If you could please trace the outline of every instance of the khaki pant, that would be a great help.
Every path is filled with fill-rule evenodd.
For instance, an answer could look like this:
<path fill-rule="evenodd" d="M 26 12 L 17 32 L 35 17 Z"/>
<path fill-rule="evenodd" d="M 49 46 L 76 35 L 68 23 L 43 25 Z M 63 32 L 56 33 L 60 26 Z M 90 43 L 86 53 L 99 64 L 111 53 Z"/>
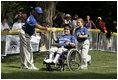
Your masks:
<path fill-rule="evenodd" d="M 30 65 L 28 66 L 33 66 L 33 54 L 30 41 L 31 37 L 26 33 L 25 34 L 24 30 L 21 29 L 20 34 L 19 32 L 20 44 L 20 53 L 21 63 L 22 67 L 28 67 L 27 63 L 28 64 Z"/>
<path fill-rule="evenodd" d="M 78 43 L 78 49 L 80 56 L 80 65 L 86 67 L 87 67 L 87 62 L 91 60 L 91 56 L 89 54 L 88 56 L 89 46 L 89 40 L 86 40 L 83 42 Z"/>

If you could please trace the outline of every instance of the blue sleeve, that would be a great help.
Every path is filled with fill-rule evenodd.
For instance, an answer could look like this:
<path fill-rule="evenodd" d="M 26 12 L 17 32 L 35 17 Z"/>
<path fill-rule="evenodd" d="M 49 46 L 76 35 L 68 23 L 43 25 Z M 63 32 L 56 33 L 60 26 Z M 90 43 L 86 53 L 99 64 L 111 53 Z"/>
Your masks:
<path fill-rule="evenodd" d="M 36 20 L 33 16 L 31 16 L 27 19 L 27 23 L 31 26 L 34 26 L 38 24 Z"/>
<path fill-rule="evenodd" d="M 71 42 L 75 44 L 76 44 L 76 39 L 73 35 L 72 38 Z"/>
<path fill-rule="evenodd" d="M 85 30 L 85 35 L 89 35 L 88 29 L 86 27 Z"/>

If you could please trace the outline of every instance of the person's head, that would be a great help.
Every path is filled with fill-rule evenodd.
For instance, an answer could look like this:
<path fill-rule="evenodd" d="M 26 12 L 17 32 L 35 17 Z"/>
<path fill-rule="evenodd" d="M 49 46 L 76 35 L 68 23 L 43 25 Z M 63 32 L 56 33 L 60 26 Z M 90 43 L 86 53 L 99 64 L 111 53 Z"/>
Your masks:
<path fill-rule="evenodd" d="M 18 13 L 18 16 L 23 16 L 23 14 L 20 10 Z"/>
<path fill-rule="evenodd" d="M 34 12 L 33 10 L 33 15 L 36 16 L 34 17 L 38 19 L 40 16 L 41 18 L 41 16 L 43 12 L 41 8 L 42 7 L 35 7 Z"/>
<path fill-rule="evenodd" d="M 102 17 L 97 17 L 97 21 L 102 21 Z"/>
<path fill-rule="evenodd" d="M 4 16 L 1 18 L 1 23 L 4 23 L 2 24 L 6 23 L 7 18 Z"/>
<path fill-rule="evenodd" d="M 16 22 L 21 23 L 23 19 L 22 17 L 18 17 L 18 21 Z"/>
<path fill-rule="evenodd" d="M 27 14 L 25 12 L 23 15 L 23 19 L 27 19 Z"/>
<path fill-rule="evenodd" d="M 71 19 L 71 15 L 69 14 L 67 14 L 65 15 L 67 20 L 70 20 Z"/>
<path fill-rule="evenodd" d="M 81 28 L 82 27 L 84 26 L 84 20 L 82 18 L 78 18 L 77 21 L 77 26 Z"/>
<path fill-rule="evenodd" d="M 10 16 L 8 11 L 5 12 L 5 17 L 8 18 Z"/>
<path fill-rule="evenodd" d="M 73 19 L 77 19 L 76 20 L 78 19 L 78 14 L 74 14 Z"/>
<path fill-rule="evenodd" d="M 86 17 L 87 21 L 90 20 L 90 16 L 88 14 Z"/>
<path fill-rule="evenodd" d="M 65 36 L 66 35 L 70 35 L 71 33 L 71 27 L 67 24 L 65 24 L 64 31 Z"/>

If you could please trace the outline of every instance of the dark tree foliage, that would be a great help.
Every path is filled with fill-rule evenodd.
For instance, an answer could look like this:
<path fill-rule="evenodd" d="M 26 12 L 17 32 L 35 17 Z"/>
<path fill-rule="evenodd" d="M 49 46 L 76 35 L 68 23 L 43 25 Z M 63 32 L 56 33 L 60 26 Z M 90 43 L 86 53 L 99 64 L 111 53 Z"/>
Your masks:
<path fill-rule="evenodd" d="M 62 12 L 71 14 L 71 15 L 75 14 L 75 13 L 79 15 L 79 17 L 84 18 L 85 20 L 86 15 L 90 15 L 92 20 L 95 21 L 98 16 L 101 16 L 103 18 L 104 22 L 108 23 L 114 20 L 117 20 L 117 1 L 55 1 L 54 5 L 55 3 L 56 5 L 56 9 Z M 10 14 L 13 19 L 14 17 L 18 12 L 20 7 L 21 8 L 24 8 L 24 12 L 28 14 L 29 15 L 31 5 L 33 7 L 34 7 L 38 5 L 39 6 L 38 4 L 43 1 L 1 1 L 1 12 L 2 16 L 4 15 L 5 11 L 10 11 Z M 41 3 L 40 5 L 43 5 L 41 6 L 45 5 L 46 7 L 46 5 L 51 3 L 51 1 L 44 1 L 43 0 L 44 4 Z M 49 8 L 49 5 L 48 6 Z"/>
<path fill-rule="evenodd" d="M 108 19 L 112 20 L 116 20 L 117 18 L 117 1 L 60 1 L 59 3 L 58 1 L 57 8 L 57 9 L 63 12 L 68 13 L 72 15 L 76 13 L 80 16 L 79 17 L 85 18 L 86 15 L 90 15 L 93 20 L 97 20 L 95 19 L 99 16 L 103 17 L 104 21 L 107 21 Z"/>

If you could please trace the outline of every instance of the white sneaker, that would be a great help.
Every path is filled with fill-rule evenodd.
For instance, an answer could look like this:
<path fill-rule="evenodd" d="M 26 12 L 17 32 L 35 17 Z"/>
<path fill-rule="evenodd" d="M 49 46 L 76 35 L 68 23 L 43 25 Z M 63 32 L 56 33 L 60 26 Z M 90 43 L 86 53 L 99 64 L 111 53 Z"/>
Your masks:
<path fill-rule="evenodd" d="M 32 67 L 28 67 L 28 69 L 37 70 L 39 70 L 39 68 L 37 68 L 34 66 Z"/>
<path fill-rule="evenodd" d="M 48 60 L 44 60 L 44 62 L 48 63 L 52 63 L 52 60 L 50 59 L 46 59 Z"/>
<path fill-rule="evenodd" d="M 81 66 L 77 69 L 81 70 L 79 69 L 87 70 L 88 68 L 84 66 Z"/>
<path fill-rule="evenodd" d="M 57 60 L 53 60 L 53 63 L 56 64 L 59 62 Z"/>

